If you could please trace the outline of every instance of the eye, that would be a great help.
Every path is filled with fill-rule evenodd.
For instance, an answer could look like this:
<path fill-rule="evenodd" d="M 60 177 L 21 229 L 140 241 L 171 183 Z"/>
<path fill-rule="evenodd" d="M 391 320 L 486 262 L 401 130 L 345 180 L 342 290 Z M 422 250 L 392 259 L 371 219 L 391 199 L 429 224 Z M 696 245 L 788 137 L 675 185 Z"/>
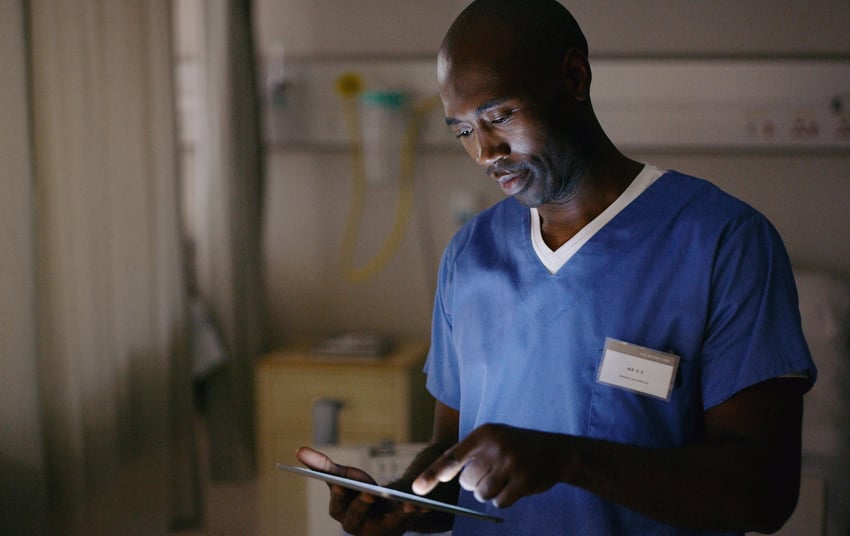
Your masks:
<path fill-rule="evenodd" d="M 467 137 L 472 134 L 472 130 L 468 128 L 462 128 L 455 131 L 455 135 L 457 139 L 461 139 L 462 138 Z"/>
<path fill-rule="evenodd" d="M 515 110 L 509 110 L 507 111 L 501 112 L 493 116 L 490 120 L 490 124 L 501 124 L 505 123 L 510 120 Z"/>

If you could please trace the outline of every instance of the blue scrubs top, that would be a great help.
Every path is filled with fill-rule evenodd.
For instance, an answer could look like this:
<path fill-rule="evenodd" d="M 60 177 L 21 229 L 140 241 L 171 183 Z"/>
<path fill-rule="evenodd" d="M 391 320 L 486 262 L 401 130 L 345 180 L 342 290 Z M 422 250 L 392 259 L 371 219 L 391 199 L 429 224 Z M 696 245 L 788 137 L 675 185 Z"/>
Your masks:
<path fill-rule="evenodd" d="M 460 438 L 484 423 L 502 423 L 519 427 L 590 437 L 649 447 L 675 447 L 698 440 L 704 412 L 748 386 L 783 375 L 805 371 L 813 384 L 816 372 L 802 334 L 795 285 L 788 256 L 775 229 L 760 213 L 705 181 L 668 171 L 603 227 L 556 274 L 550 274 L 537 257 L 530 241 L 530 211 L 510 197 L 480 214 L 458 232 L 446 250 L 441 264 L 433 318 L 432 342 L 426 366 L 428 388 L 437 399 L 460 412 Z M 454 535 L 600 535 L 709 534 L 670 527 L 570 485 L 559 484 L 542 494 L 524 498 L 505 510 L 478 503 L 469 492 L 461 491 L 460 504 L 506 518 L 502 525 L 457 516 Z M 607 337 L 680 355 L 679 367 L 669 402 L 596 382 Z"/>

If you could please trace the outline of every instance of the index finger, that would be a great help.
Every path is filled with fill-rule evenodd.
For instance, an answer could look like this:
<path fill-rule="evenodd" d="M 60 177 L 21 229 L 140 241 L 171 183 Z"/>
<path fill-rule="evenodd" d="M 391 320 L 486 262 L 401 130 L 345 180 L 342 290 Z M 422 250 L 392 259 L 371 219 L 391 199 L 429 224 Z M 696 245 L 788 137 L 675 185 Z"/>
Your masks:
<path fill-rule="evenodd" d="M 463 468 L 470 457 L 474 449 L 474 444 L 465 439 L 464 441 L 447 450 L 413 481 L 412 486 L 413 492 L 420 495 L 425 495 L 434 489 L 438 483 L 451 481 Z"/>

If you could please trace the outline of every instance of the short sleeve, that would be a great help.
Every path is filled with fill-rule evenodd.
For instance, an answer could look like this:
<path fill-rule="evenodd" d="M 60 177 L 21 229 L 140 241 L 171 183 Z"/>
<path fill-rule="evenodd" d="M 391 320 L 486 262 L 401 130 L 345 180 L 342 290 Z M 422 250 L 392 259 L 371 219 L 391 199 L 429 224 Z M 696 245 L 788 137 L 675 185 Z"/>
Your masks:
<path fill-rule="evenodd" d="M 703 404 L 706 409 L 715 406 L 747 387 L 772 378 L 805 371 L 811 387 L 816 377 L 816 371 L 802 332 L 797 294 L 791 265 L 780 237 L 771 224 L 760 214 L 755 213 L 728 227 L 718 246 L 712 269 L 711 292 L 707 330 L 702 353 L 702 372 Z"/>
<path fill-rule="evenodd" d="M 450 308 L 452 287 L 452 273 L 451 250 L 447 249 L 443 256 L 438 276 L 438 283 L 433 311 L 431 339 L 431 343 L 424 370 L 427 375 L 426 387 L 435 398 L 444 404 L 455 409 L 459 409 L 461 391 L 460 387 L 459 366 L 453 343 L 453 328 Z"/>

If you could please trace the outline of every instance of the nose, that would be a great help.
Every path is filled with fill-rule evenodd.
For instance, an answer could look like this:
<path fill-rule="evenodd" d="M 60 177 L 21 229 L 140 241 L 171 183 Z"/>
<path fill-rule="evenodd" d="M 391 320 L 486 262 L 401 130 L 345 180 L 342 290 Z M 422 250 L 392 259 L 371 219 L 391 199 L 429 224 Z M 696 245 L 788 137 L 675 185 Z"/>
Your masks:
<path fill-rule="evenodd" d="M 477 143 L 472 148 L 475 154 L 470 154 L 477 164 L 483 167 L 488 167 L 500 159 L 510 154 L 510 145 L 502 138 L 487 128 L 477 130 L 475 139 Z"/>

